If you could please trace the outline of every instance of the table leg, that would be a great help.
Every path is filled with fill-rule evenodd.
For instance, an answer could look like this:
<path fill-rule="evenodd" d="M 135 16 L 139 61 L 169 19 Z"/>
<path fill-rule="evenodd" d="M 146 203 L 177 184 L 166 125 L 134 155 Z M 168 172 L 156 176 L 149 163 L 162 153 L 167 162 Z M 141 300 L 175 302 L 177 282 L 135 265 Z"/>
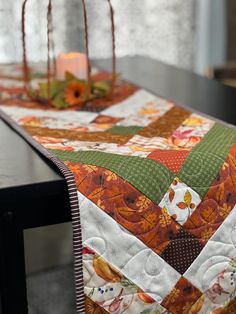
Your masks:
<path fill-rule="evenodd" d="M 25 269 L 24 246 L 23 229 L 19 227 L 15 220 L 13 212 L 9 211 L 0 216 L 0 295 L 1 299 L 0 304 L 0 314 L 27 314 L 28 312 Z"/>

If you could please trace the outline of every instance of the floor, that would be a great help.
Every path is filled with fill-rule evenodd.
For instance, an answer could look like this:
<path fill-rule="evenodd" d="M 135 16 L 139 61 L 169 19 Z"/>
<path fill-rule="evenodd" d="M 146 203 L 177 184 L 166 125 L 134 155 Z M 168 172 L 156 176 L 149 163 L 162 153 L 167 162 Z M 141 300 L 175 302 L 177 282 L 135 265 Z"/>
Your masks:
<path fill-rule="evenodd" d="M 47 271 L 35 273 L 28 276 L 27 281 L 28 296 L 29 308 L 29 314 L 75 314 L 74 295 L 74 289 L 73 268 L 72 264 L 66 266 L 62 266 Z"/>

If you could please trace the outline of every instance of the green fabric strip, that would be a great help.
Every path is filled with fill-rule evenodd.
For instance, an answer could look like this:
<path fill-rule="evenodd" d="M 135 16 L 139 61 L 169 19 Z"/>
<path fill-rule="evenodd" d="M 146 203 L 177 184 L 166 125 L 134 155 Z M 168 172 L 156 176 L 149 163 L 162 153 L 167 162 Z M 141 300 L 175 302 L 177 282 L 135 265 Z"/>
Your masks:
<path fill-rule="evenodd" d="M 196 145 L 189 155 L 182 167 L 178 175 L 179 178 L 198 193 L 202 197 L 205 195 L 213 181 L 216 177 L 225 160 L 232 145 L 236 139 L 236 131 L 232 129 L 226 127 L 220 124 L 216 123 L 212 128 L 205 136 L 198 145 Z"/>
<path fill-rule="evenodd" d="M 154 202 L 158 204 L 161 200 L 168 189 L 171 183 L 176 175 L 164 166 L 163 165 L 148 159 L 139 157 L 125 156 L 108 153 L 92 151 L 72 152 L 57 150 L 51 150 L 58 158 L 64 161 L 79 162 L 83 164 L 87 164 L 99 166 L 109 169 L 127 181 L 149 198 Z"/>
<path fill-rule="evenodd" d="M 143 130 L 143 127 L 137 126 L 115 126 L 110 129 L 109 129 L 105 131 L 113 134 L 133 134 L 131 135 L 137 134 L 142 128 Z"/>

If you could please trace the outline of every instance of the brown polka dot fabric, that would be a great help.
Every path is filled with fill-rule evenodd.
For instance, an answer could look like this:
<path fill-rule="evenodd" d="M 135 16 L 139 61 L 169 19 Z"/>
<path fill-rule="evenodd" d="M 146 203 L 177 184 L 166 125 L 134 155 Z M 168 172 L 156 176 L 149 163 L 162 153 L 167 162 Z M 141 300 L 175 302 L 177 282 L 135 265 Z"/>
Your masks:
<path fill-rule="evenodd" d="M 163 252 L 162 251 L 161 257 L 175 269 L 181 274 L 184 274 L 185 272 L 200 253 L 203 249 L 203 245 L 199 241 L 186 231 L 182 227 L 176 236 L 172 240 Z"/>

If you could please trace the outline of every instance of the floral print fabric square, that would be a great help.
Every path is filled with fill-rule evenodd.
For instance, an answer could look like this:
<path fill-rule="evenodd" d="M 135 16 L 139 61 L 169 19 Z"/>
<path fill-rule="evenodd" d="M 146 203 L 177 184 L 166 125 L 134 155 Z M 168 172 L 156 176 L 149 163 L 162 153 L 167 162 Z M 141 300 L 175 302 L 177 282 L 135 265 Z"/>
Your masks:
<path fill-rule="evenodd" d="M 179 224 L 183 225 L 188 219 L 194 211 L 199 204 L 200 204 L 201 200 L 198 194 L 176 177 L 173 181 L 168 191 L 164 196 L 162 200 L 159 205 L 162 209 L 166 210 L 172 218 L 176 220 Z"/>

